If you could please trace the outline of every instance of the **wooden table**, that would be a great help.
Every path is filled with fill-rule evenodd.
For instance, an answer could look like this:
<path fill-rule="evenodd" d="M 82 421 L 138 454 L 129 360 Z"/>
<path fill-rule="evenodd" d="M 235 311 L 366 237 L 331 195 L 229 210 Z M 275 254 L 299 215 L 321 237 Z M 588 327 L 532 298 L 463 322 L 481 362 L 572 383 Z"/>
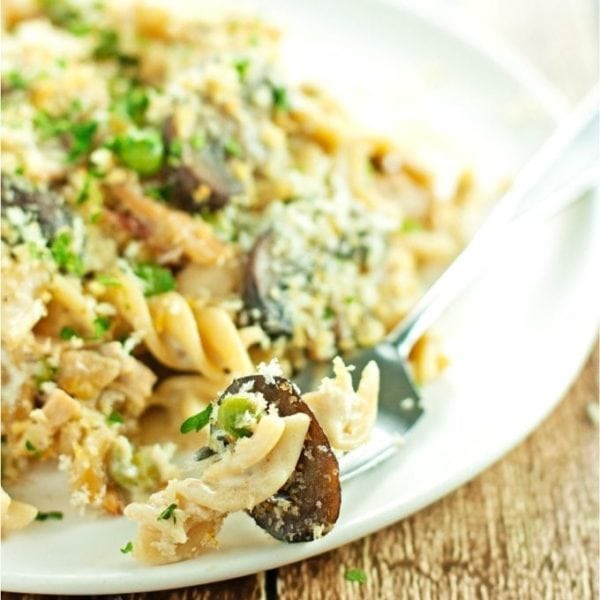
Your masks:
<path fill-rule="evenodd" d="M 504 459 L 462 488 L 413 516 L 368 537 L 318 557 L 272 571 L 225 582 L 175 591 L 120 596 L 129 599 L 209 600 L 358 598 L 387 599 L 490 598 L 523 599 L 550 598 L 583 599 L 599 597 L 598 486 L 598 429 L 587 411 L 598 400 L 598 353 L 597 349 L 565 398 L 540 428 Z M 592 0 L 503 0 L 447 0 L 470 13 L 473 19 L 503 35 L 557 82 L 571 101 L 581 96 L 597 77 L 598 42 L 595 33 L 596 14 Z M 365 585 L 344 581 L 345 567 L 363 568 L 368 576 Z M 4 594 L 7 600 L 42 598 L 30 595 Z"/>

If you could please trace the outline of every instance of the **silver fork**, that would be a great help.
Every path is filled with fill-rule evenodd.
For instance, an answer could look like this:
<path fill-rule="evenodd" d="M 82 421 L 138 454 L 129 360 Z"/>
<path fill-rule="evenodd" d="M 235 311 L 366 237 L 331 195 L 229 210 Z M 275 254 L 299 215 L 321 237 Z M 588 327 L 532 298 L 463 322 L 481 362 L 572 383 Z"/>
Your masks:
<path fill-rule="evenodd" d="M 511 187 L 494 206 L 468 245 L 419 300 L 409 314 L 383 342 L 372 348 L 344 358 L 347 364 L 354 365 L 353 377 L 355 385 L 362 369 L 372 359 L 379 365 L 381 380 L 377 422 L 369 443 L 344 455 L 340 462 L 342 480 L 348 480 L 373 467 L 394 455 L 402 442 L 402 435 L 409 431 L 423 414 L 420 394 L 413 380 L 407 361 L 409 354 L 415 343 L 430 327 L 484 267 L 508 226 L 515 222 L 536 222 L 559 211 L 598 183 L 599 168 L 598 158 L 600 87 L 596 86 L 562 123 L 520 171 Z M 327 363 L 310 363 L 293 379 L 303 392 L 315 389 L 323 377 L 331 374 Z"/>

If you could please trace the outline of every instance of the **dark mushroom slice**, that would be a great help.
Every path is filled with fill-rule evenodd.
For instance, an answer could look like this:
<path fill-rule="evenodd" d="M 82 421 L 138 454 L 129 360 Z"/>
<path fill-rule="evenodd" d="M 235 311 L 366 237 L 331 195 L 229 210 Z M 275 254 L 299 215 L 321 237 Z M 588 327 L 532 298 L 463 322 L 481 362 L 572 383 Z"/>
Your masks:
<path fill-rule="evenodd" d="M 311 541 L 327 533 L 332 529 L 338 518 L 341 504 L 341 490 L 339 476 L 339 465 L 326 436 L 310 409 L 302 399 L 296 387 L 288 380 L 282 377 L 266 377 L 262 375 L 252 375 L 235 380 L 219 399 L 219 403 L 226 397 L 245 391 L 263 394 L 267 404 L 276 406 L 280 416 L 284 417 L 300 412 L 309 416 L 311 420 L 302 451 L 294 472 L 285 484 L 275 495 L 259 504 L 251 510 L 250 514 L 257 524 L 275 538 L 289 543 Z"/>
<path fill-rule="evenodd" d="M 259 237 L 250 252 L 244 273 L 242 298 L 244 303 L 244 311 L 250 322 L 258 322 L 267 335 L 273 338 L 284 336 L 291 337 L 293 332 L 293 326 L 292 321 L 283 304 L 277 301 L 274 292 L 280 288 L 273 267 L 272 249 L 274 238 L 272 232 L 266 232 Z"/>
<path fill-rule="evenodd" d="M 179 156 L 166 167 L 166 181 L 169 192 L 169 203 L 175 207 L 190 213 L 214 212 L 228 204 L 232 196 L 239 194 L 242 190 L 241 183 L 234 178 L 227 165 L 223 148 L 213 141 L 208 141 L 199 149 L 193 147 L 191 143 L 183 142 L 179 136 L 173 119 L 168 119 L 163 129 L 167 154 L 173 157 L 175 147 Z"/>
<path fill-rule="evenodd" d="M 26 180 L 3 174 L 1 184 L 2 213 L 4 217 L 7 208 L 14 207 L 20 208 L 26 213 L 31 214 L 38 223 L 42 233 L 46 239 L 52 239 L 63 228 L 70 225 L 72 221 L 71 213 L 60 196 L 52 191 L 37 189 Z"/>

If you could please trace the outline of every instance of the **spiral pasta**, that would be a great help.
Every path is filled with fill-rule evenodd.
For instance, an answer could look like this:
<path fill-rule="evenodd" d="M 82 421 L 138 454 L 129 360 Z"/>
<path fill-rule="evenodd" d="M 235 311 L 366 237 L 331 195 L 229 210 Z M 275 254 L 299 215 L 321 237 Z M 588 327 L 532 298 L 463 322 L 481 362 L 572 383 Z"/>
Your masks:
<path fill-rule="evenodd" d="M 122 316 L 141 337 L 155 357 L 164 364 L 177 370 L 198 372 L 213 380 L 221 380 L 228 374 L 245 372 L 253 367 L 237 329 L 226 312 L 218 307 L 204 307 L 192 306 L 181 294 L 170 292 L 146 299 L 140 284 L 132 273 L 125 272 L 118 275 L 118 285 L 112 288 L 109 297 Z"/>

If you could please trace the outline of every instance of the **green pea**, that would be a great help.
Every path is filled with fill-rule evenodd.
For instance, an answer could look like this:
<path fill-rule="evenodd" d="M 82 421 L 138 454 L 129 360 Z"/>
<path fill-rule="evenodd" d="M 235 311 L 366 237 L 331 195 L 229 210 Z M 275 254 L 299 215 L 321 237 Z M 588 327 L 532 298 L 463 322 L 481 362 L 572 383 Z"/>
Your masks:
<path fill-rule="evenodd" d="M 248 437 L 253 433 L 246 428 L 240 426 L 246 414 L 249 413 L 254 417 L 256 414 L 256 406 L 251 400 L 242 396 L 229 396 L 222 400 L 219 409 L 217 419 L 217 427 L 235 438 L 244 437 Z"/>
<path fill-rule="evenodd" d="M 118 137 L 114 147 L 116 153 L 122 163 L 141 175 L 151 175 L 156 173 L 162 166 L 164 154 L 164 147 L 161 135 L 157 130 L 151 129 L 136 129 Z"/>

